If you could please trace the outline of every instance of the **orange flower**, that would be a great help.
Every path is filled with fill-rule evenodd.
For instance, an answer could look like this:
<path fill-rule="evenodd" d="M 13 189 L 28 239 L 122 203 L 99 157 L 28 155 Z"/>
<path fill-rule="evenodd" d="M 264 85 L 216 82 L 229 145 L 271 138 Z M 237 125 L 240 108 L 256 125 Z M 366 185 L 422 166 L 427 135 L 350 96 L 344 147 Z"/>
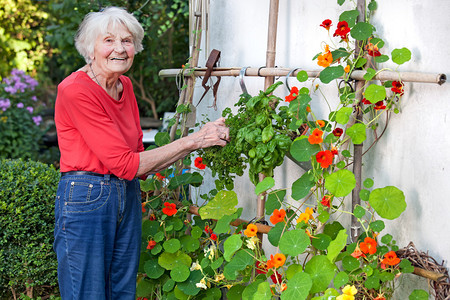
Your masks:
<path fill-rule="evenodd" d="M 146 203 L 142 203 L 142 213 L 145 213 L 146 211 L 145 207 Z"/>
<path fill-rule="evenodd" d="M 307 207 L 309 208 L 306 208 L 305 212 L 300 214 L 299 218 L 297 219 L 297 223 L 303 222 L 308 223 L 308 222 L 310 219 L 314 219 L 312 215 L 314 211 L 312 210 L 314 209 Z"/>
<path fill-rule="evenodd" d="M 305 213 L 309 214 L 310 218 L 313 219 L 312 215 L 314 212 L 313 208 L 309 207 L 308 206 L 305 210 Z"/>
<path fill-rule="evenodd" d="M 363 253 L 358 245 L 357 245 L 354 251 L 351 255 L 352 257 L 357 258 L 362 257 L 366 257 L 364 253 Z"/>
<path fill-rule="evenodd" d="M 268 270 L 275 267 L 275 263 L 273 259 L 273 255 L 271 255 L 271 259 L 268 260 L 266 264 L 267 268 L 267 270 Z"/>
<path fill-rule="evenodd" d="M 154 240 L 150 240 L 148 243 L 147 248 L 148 250 L 152 250 L 156 245 L 157 244 Z"/>
<path fill-rule="evenodd" d="M 318 65 L 323 67 L 327 67 L 333 62 L 333 58 L 331 52 L 327 51 L 318 56 Z"/>
<path fill-rule="evenodd" d="M 329 19 L 325 19 L 327 20 L 324 20 L 320 26 L 326 28 L 324 29 L 329 30 L 332 24 L 332 21 Z"/>
<path fill-rule="evenodd" d="M 270 222 L 275 225 L 276 224 L 280 222 L 285 218 L 286 214 L 285 210 L 283 209 L 281 209 L 281 210 L 275 209 L 271 217 L 270 218 Z"/>
<path fill-rule="evenodd" d="M 169 216 L 171 216 L 177 213 L 176 204 L 167 202 L 165 202 L 164 205 L 165 206 L 162 210 L 163 213 Z"/>
<path fill-rule="evenodd" d="M 400 263 L 401 260 L 399 259 L 394 251 L 390 251 L 384 255 L 384 258 L 381 263 L 393 266 L 399 263 Z"/>
<path fill-rule="evenodd" d="M 162 180 L 166 177 L 162 175 L 163 174 L 157 173 L 156 172 L 155 176 L 158 180 Z"/>
<path fill-rule="evenodd" d="M 312 144 L 319 144 L 323 142 L 323 137 L 322 139 L 323 133 L 324 132 L 317 128 L 315 129 L 314 129 L 310 136 L 308 138 L 309 143 Z"/>
<path fill-rule="evenodd" d="M 360 248 L 363 253 L 368 254 L 375 254 L 377 250 L 377 242 L 373 239 L 369 237 L 366 237 L 362 243 L 360 244 Z"/>
<path fill-rule="evenodd" d="M 325 126 L 325 122 L 322 120 L 317 120 L 316 123 L 320 128 L 321 126 L 321 128 Z"/>
<path fill-rule="evenodd" d="M 373 300 L 386 300 L 386 299 L 383 295 L 379 295 Z"/>
<path fill-rule="evenodd" d="M 338 150 L 333 146 L 330 151 L 331 151 L 333 155 L 337 155 L 338 154 Z"/>
<path fill-rule="evenodd" d="M 383 101 L 378 101 L 380 102 L 376 102 L 374 106 L 374 109 L 377 110 L 382 110 L 386 109 L 386 104 L 385 106 Z"/>
<path fill-rule="evenodd" d="M 306 111 L 308 112 L 311 112 L 311 109 L 309 105 L 306 107 Z"/>
<path fill-rule="evenodd" d="M 350 65 L 347 65 L 344 69 L 345 73 L 349 73 L 350 69 Z"/>
<path fill-rule="evenodd" d="M 275 254 L 275 255 L 273 259 L 274 263 L 274 266 L 277 268 L 283 266 L 286 260 L 286 259 L 285 255 L 281 254 L 282 253 L 279 253 Z"/>
<path fill-rule="evenodd" d="M 286 102 L 290 102 L 295 99 L 296 99 L 297 95 L 298 97 L 299 92 L 298 88 L 294 86 L 294 87 L 291 88 L 290 95 L 286 96 L 285 99 Z"/>
<path fill-rule="evenodd" d="M 257 228 L 257 226 L 253 224 L 248 224 L 246 230 L 245 229 L 244 234 L 248 237 L 252 237 L 256 235 L 258 231 Z"/>
<path fill-rule="evenodd" d="M 332 164 L 334 156 L 332 152 L 330 150 L 327 150 L 323 151 L 319 151 L 316 155 L 316 159 L 319 164 L 320 162 L 321 167 L 325 169 L 326 168 L 327 168 Z"/>
<path fill-rule="evenodd" d="M 205 166 L 207 165 L 203 164 L 202 159 L 201 157 L 197 157 L 194 162 L 195 167 L 197 167 L 199 169 L 204 169 L 207 167 Z"/>

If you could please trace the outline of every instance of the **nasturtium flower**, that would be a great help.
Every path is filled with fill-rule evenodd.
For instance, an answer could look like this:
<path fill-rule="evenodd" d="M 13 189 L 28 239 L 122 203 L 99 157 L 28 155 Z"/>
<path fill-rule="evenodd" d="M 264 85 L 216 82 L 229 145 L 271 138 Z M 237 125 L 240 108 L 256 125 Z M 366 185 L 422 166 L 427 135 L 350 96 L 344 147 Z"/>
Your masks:
<path fill-rule="evenodd" d="M 283 266 L 286 260 L 286 259 L 285 255 L 281 253 L 277 253 L 276 255 L 275 253 L 274 259 L 273 257 L 275 267 L 277 268 Z"/>
<path fill-rule="evenodd" d="M 319 144 L 323 142 L 323 137 L 322 139 L 323 133 L 323 131 L 317 128 L 315 129 L 314 129 L 310 136 L 308 138 L 309 143 L 312 144 Z"/>
<path fill-rule="evenodd" d="M 210 235 L 214 232 L 213 231 L 209 226 L 210 225 L 206 225 L 204 230 L 205 230 L 206 233 Z"/>
<path fill-rule="evenodd" d="M 211 233 L 210 239 L 214 241 L 217 241 L 217 235 L 213 233 L 212 235 Z"/>
<path fill-rule="evenodd" d="M 338 150 L 333 146 L 330 151 L 331 151 L 333 155 L 337 155 L 338 154 Z"/>
<path fill-rule="evenodd" d="M 321 120 L 317 120 L 316 123 L 320 128 L 321 126 L 321 128 L 325 126 L 325 121 Z"/>
<path fill-rule="evenodd" d="M 287 102 L 291 102 L 292 100 L 297 99 L 295 98 L 299 95 L 299 91 L 298 88 L 294 86 L 295 87 L 292 87 L 289 95 L 285 97 L 285 101 Z"/>
<path fill-rule="evenodd" d="M 347 73 L 351 72 L 350 71 L 350 65 L 346 65 L 345 69 L 344 67 L 344 72 Z"/>
<path fill-rule="evenodd" d="M 334 156 L 332 152 L 330 150 L 327 150 L 323 151 L 319 151 L 316 155 L 316 159 L 319 164 L 320 162 L 321 167 L 325 169 L 326 168 L 327 168 L 332 164 Z"/>
<path fill-rule="evenodd" d="M 404 86 L 403 82 L 399 81 L 393 81 L 391 91 L 400 95 L 401 97 L 404 93 L 403 86 L 404 88 Z"/>
<path fill-rule="evenodd" d="M 207 288 L 205 279 L 200 279 L 202 280 L 198 283 L 196 283 L 196 287 L 198 288 L 205 289 L 205 291 L 208 287 Z"/>
<path fill-rule="evenodd" d="M 368 52 L 368 55 L 374 57 L 381 56 L 381 53 L 380 53 L 378 48 L 377 45 L 371 44 L 373 43 L 368 43 L 365 47 L 365 48 Z"/>
<path fill-rule="evenodd" d="M 382 100 L 383 101 L 379 101 L 375 103 L 374 108 L 376 110 L 381 110 L 386 109 L 386 105 L 384 105 L 384 101 Z"/>
<path fill-rule="evenodd" d="M 305 209 L 305 213 L 309 214 L 310 218 L 313 219 L 312 216 L 313 212 L 314 214 L 314 209 L 310 207 L 308 207 Z"/>
<path fill-rule="evenodd" d="M 164 176 L 160 173 L 156 173 L 155 176 L 157 180 L 162 180 L 166 177 Z"/>
<path fill-rule="evenodd" d="M 383 295 L 379 295 L 373 300 L 386 300 L 386 299 Z"/>
<path fill-rule="evenodd" d="M 266 263 L 258 261 L 255 263 L 256 269 L 256 273 L 259 274 L 266 274 L 268 271 Z"/>
<path fill-rule="evenodd" d="M 297 223 L 303 222 L 308 223 L 309 220 L 315 218 L 312 216 L 313 210 L 310 208 L 306 208 L 305 212 L 301 213 L 297 220 Z"/>
<path fill-rule="evenodd" d="M 326 68 L 327 67 L 333 62 L 333 58 L 331 52 L 329 51 L 329 47 L 327 44 L 325 47 L 325 51 L 320 55 L 318 57 L 318 65 Z"/>
<path fill-rule="evenodd" d="M 331 201 L 332 195 L 326 195 L 322 198 L 321 203 L 321 204 L 327 207 L 331 207 Z"/>
<path fill-rule="evenodd" d="M 343 294 L 337 297 L 336 296 L 336 300 L 354 300 L 354 295 L 356 295 L 357 291 L 356 287 L 352 285 L 353 286 L 347 285 L 342 289 Z"/>
<path fill-rule="evenodd" d="M 252 237 L 256 235 L 258 231 L 257 226 L 253 224 L 248 224 L 246 230 L 245 229 L 244 234 L 248 237 Z"/>
<path fill-rule="evenodd" d="M 384 258 L 381 263 L 393 266 L 399 264 L 401 260 L 399 259 L 394 251 L 390 251 L 384 255 Z"/>
<path fill-rule="evenodd" d="M 364 97 L 361 101 L 362 103 L 367 105 L 371 105 L 372 103 L 365 98 Z"/>
<path fill-rule="evenodd" d="M 197 157 L 194 162 L 195 167 L 197 167 L 199 169 L 204 169 L 207 167 L 205 166 L 207 165 L 203 164 L 203 160 L 202 157 Z"/>
<path fill-rule="evenodd" d="M 171 216 L 177 213 L 176 204 L 167 202 L 164 203 L 164 208 L 162 210 L 163 213 L 169 216 Z"/>
<path fill-rule="evenodd" d="M 321 24 L 320 26 L 326 28 L 324 29 L 329 30 L 332 24 L 332 21 L 329 19 L 325 19 Z"/>
<path fill-rule="evenodd" d="M 360 243 L 360 248 L 363 253 L 368 254 L 375 254 L 377 250 L 377 242 L 373 238 L 367 237 L 364 240 L 364 242 Z"/>
<path fill-rule="evenodd" d="M 351 255 L 351 256 L 355 258 L 366 257 L 366 256 L 361 250 L 358 244 L 355 249 Z"/>
<path fill-rule="evenodd" d="M 286 211 L 283 209 L 277 210 L 279 209 L 275 209 L 271 217 L 270 218 L 270 222 L 275 225 L 276 224 L 284 220 L 284 219 L 286 215 Z"/>
<path fill-rule="evenodd" d="M 335 128 L 332 132 L 333 135 L 337 137 L 340 137 L 343 133 L 343 129 L 341 128 Z"/>
<path fill-rule="evenodd" d="M 342 21 L 338 23 L 337 28 L 334 34 L 333 35 L 334 37 L 339 36 L 340 36 L 342 40 L 347 40 L 348 37 L 347 36 L 350 31 L 350 27 L 349 29 L 348 24 L 346 21 Z"/>
<path fill-rule="evenodd" d="M 146 203 L 142 203 L 141 206 L 142 204 L 142 213 L 145 213 L 146 212 L 146 208 L 145 207 Z"/>
<path fill-rule="evenodd" d="M 253 250 L 257 249 L 256 248 L 257 243 L 259 243 L 259 239 L 255 236 L 252 237 L 246 241 L 246 245 L 249 249 Z"/>
<path fill-rule="evenodd" d="M 271 275 L 271 278 L 274 284 L 281 283 L 282 279 L 282 275 L 276 271 Z"/>
<path fill-rule="evenodd" d="M 154 240 L 150 240 L 148 243 L 147 248 L 148 250 L 152 250 L 156 245 L 157 244 Z"/>

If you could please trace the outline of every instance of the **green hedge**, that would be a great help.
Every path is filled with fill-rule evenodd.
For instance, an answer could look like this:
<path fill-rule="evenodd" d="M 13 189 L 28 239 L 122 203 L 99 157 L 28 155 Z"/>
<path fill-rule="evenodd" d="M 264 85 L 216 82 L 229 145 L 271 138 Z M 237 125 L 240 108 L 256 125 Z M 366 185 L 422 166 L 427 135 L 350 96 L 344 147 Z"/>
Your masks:
<path fill-rule="evenodd" d="M 0 299 L 12 296 L 13 291 L 18 294 L 34 290 L 34 296 L 57 293 L 57 263 L 56 256 L 52 249 L 54 224 L 54 202 L 59 176 L 58 172 L 53 166 L 49 166 L 42 163 L 29 160 L 25 161 L 21 159 L 15 160 L 6 159 L 0 162 L 0 289 Z"/>

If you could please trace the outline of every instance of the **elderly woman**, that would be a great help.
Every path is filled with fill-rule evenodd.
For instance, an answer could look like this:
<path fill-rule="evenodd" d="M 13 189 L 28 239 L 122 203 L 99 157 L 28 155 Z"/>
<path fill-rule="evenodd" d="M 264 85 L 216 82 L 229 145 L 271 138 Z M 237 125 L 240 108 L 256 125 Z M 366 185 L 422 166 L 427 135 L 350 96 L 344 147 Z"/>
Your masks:
<path fill-rule="evenodd" d="M 99 12 L 89 13 L 82 22 L 75 38 L 76 48 L 85 59 L 87 64 L 60 83 L 55 108 L 55 119 L 61 156 L 60 164 L 61 174 L 55 207 L 55 241 L 54 246 L 58 260 L 58 276 L 62 299 L 135 299 L 136 277 L 139 259 L 141 238 L 141 212 L 140 189 L 137 177 L 163 169 L 197 149 L 216 145 L 225 146 L 229 132 L 222 119 L 205 124 L 199 131 L 154 150 L 144 151 L 137 104 L 130 79 L 123 75 L 130 69 L 135 54 L 142 50 L 143 29 L 136 19 L 123 9 L 111 7 Z"/>

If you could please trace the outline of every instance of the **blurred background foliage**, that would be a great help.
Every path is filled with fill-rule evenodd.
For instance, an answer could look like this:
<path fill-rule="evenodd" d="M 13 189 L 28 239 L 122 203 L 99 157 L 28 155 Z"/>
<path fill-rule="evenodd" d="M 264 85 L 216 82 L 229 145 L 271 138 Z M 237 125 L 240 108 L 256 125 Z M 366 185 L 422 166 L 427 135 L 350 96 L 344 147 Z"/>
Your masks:
<path fill-rule="evenodd" d="M 65 77 L 85 64 L 84 59 L 76 52 L 73 39 L 79 24 L 88 12 L 97 11 L 108 6 L 116 6 L 123 7 L 136 16 L 145 29 L 144 50 L 136 56 L 132 69 L 126 75 L 133 80 L 135 92 L 142 117 L 158 118 L 166 111 L 174 111 L 178 97 L 178 90 L 175 84 L 175 79 L 161 79 L 158 75 L 159 70 L 166 68 L 177 68 L 186 62 L 189 56 L 188 1 L 182 0 L 134 0 L 128 1 L 116 0 L 0 0 L 0 78 L 6 78 L 14 68 L 22 70 L 36 78 L 40 85 L 39 100 L 48 107 L 53 107 L 56 96 L 56 87 Z"/>

